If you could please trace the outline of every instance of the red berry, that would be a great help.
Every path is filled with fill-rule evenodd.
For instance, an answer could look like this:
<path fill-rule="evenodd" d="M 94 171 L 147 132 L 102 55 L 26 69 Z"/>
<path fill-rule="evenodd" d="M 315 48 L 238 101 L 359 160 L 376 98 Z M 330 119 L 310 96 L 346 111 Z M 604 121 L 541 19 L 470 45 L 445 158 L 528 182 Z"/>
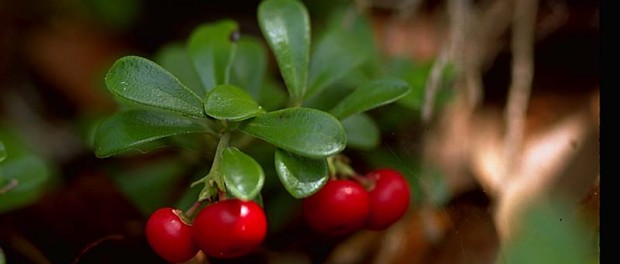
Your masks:
<path fill-rule="evenodd" d="M 410 199 L 410 193 L 409 186 L 405 178 L 397 171 L 390 169 L 379 169 L 369 173 L 365 176 L 374 182 L 374 186 L 368 191 L 370 196 L 370 213 L 365 227 L 372 230 L 382 230 L 388 227 L 400 219 L 404 215 L 408 208 Z"/>
<path fill-rule="evenodd" d="M 155 211 L 149 218 L 146 224 L 146 237 L 149 244 L 156 254 L 168 261 L 174 263 L 187 261 L 193 258 L 199 250 L 193 239 L 192 234 L 192 226 L 184 222 L 179 215 L 182 211 L 171 208 L 162 208 Z"/>
<path fill-rule="evenodd" d="M 330 180 L 324 187 L 314 194 L 304 199 L 302 203 L 303 214 L 310 227 L 321 233 L 334 236 L 347 234 L 362 228 L 369 213 L 369 197 L 367 191 L 359 183 L 349 180 Z"/>
<path fill-rule="evenodd" d="M 253 201 L 244 201 L 237 199 L 230 199 L 217 202 L 213 204 L 209 205 L 199 212 L 193 223 L 194 231 L 194 238 L 201 250 L 208 255 L 217 258 L 233 258 L 248 254 L 261 244 L 266 235 L 267 229 L 267 222 L 265 214 L 263 210 L 258 204 Z"/>

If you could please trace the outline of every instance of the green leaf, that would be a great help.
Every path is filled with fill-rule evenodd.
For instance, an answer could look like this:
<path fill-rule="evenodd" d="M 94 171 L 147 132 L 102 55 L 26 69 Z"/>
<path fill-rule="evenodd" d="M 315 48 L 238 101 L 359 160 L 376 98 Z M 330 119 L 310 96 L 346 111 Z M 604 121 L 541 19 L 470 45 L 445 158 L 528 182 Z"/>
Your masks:
<path fill-rule="evenodd" d="M 411 89 L 407 83 L 399 79 L 379 79 L 367 83 L 356 89 L 333 108 L 330 113 L 339 119 L 343 119 L 351 115 L 369 110 L 393 102 L 406 95 Z"/>
<path fill-rule="evenodd" d="M 262 33 L 274 54 L 282 76 L 290 95 L 294 102 L 300 102 L 304 97 L 307 83 L 310 43 L 310 21 L 308 13 L 305 6 L 299 1 L 295 0 L 267 0 L 260 3 L 258 9 L 258 21 Z"/>
<path fill-rule="evenodd" d="M 188 167 L 180 157 L 173 156 L 156 159 L 144 164 L 131 164 L 131 166 L 121 168 L 108 173 L 122 192 L 143 215 L 147 216 L 158 208 L 172 204 L 176 195 L 176 191 L 183 185 L 184 172 Z"/>
<path fill-rule="evenodd" d="M 321 159 L 313 159 L 296 155 L 280 149 L 278 149 L 275 154 L 275 167 L 280 180 L 287 191 L 294 197 L 299 199 L 307 197 L 314 193 L 327 183 L 328 177 L 328 172 L 327 161 L 325 158 Z"/>
<path fill-rule="evenodd" d="M 3 186 L 0 186 L 0 189 L 4 189 L 0 194 L 0 213 L 26 206 L 35 202 L 46 192 L 46 184 L 50 177 L 50 169 L 46 163 L 39 157 L 32 155 L 27 155 L 14 159 L 8 159 L 0 165 L 0 170 L 2 170 L 2 175 L 6 180 Z"/>
<path fill-rule="evenodd" d="M 221 166 L 223 175 L 227 187 L 234 196 L 243 200 L 253 200 L 260 192 L 264 183 L 264 173 L 261 166 L 251 157 L 245 154 L 235 147 L 229 147 L 222 152 L 222 162 Z"/>
<path fill-rule="evenodd" d="M 208 91 L 217 85 L 226 83 L 228 66 L 232 62 L 234 46 L 233 43 L 235 34 L 238 34 L 239 28 L 238 24 L 231 20 L 224 20 L 214 23 L 204 24 L 196 28 L 191 34 L 188 41 L 188 53 L 201 80 L 205 91 Z"/>
<path fill-rule="evenodd" d="M 267 52 L 266 48 L 259 40 L 254 37 L 242 37 L 238 42 L 236 53 L 232 67 L 232 78 L 231 83 L 246 90 L 251 96 L 257 100 L 260 98 L 260 90 L 266 75 L 267 67 Z"/>
<path fill-rule="evenodd" d="M 283 149 L 305 157 L 320 158 L 333 155 L 343 150 L 346 145 L 346 136 L 343 128 L 339 121 L 331 115 L 325 112 L 319 110 L 308 108 L 288 108 L 267 113 L 243 122 L 239 128 L 244 132 L 261 139 Z"/>
<path fill-rule="evenodd" d="M 202 98 L 205 96 L 205 91 L 202 87 L 202 83 L 186 50 L 186 47 L 183 43 L 171 43 L 164 46 L 159 50 L 155 57 L 155 62 L 172 73 L 184 84 Z"/>
<path fill-rule="evenodd" d="M 105 82 L 109 90 L 114 94 L 127 100 L 141 104 L 187 115 L 200 117 L 204 117 L 202 103 L 202 99 L 178 80 L 176 77 L 157 64 L 145 58 L 134 56 L 127 56 L 117 60 L 108 72 L 105 78 Z"/>
<path fill-rule="evenodd" d="M 281 84 L 282 83 L 270 78 L 266 78 L 261 87 L 260 92 L 259 99 L 259 103 L 264 109 L 269 111 L 276 110 L 283 108 L 286 104 L 288 97 L 286 91 Z"/>
<path fill-rule="evenodd" d="M 207 93 L 204 103 L 205 112 L 211 117 L 222 120 L 226 120 L 239 121 L 253 117 L 264 111 L 263 110 L 246 91 L 238 87 L 231 85 L 217 85 Z"/>
<path fill-rule="evenodd" d="M 371 117 L 363 113 L 353 115 L 346 118 L 341 121 L 347 136 L 347 146 L 363 150 L 369 150 L 374 148 L 378 146 L 380 142 L 380 131 L 378 126 Z"/>
<path fill-rule="evenodd" d="M 132 149 L 149 142 L 169 136 L 180 134 L 184 134 L 209 131 L 204 124 L 204 120 L 200 120 L 161 112 L 142 110 L 132 110 L 130 111 L 120 112 L 113 115 L 101 123 L 96 132 L 94 143 L 96 156 L 101 158 L 111 156 Z"/>
<path fill-rule="evenodd" d="M 363 48 L 360 48 L 360 44 L 356 42 L 354 37 L 349 33 L 343 30 L 333 29 L 323 36 L 312 54 L 309 67 L 309 81 L 308 90 L 306 94 L 306 98 L 321 92 L 325 88 L 339 80 L 363 63 L 367 58 Z"/>
<path fill-rule="evenodd" d="M 511 237 L 501 250 L 498 263 L 564 263 L 568 264 L 589 263 L 598 256 L 598 248 L 594 237 L 588 235 L 589 224 L 572 211 L 565 201 L 551 201 L 541 199 L 522 209 L 520 218 L 513 221 L 518 224 L 519 232 Z"/>
<path fill-rule="evenodd" d="M 0 141 L 0 162 L 1 162 L 6 159 L 7 155 L 7 153 L 3 142 Z"/>

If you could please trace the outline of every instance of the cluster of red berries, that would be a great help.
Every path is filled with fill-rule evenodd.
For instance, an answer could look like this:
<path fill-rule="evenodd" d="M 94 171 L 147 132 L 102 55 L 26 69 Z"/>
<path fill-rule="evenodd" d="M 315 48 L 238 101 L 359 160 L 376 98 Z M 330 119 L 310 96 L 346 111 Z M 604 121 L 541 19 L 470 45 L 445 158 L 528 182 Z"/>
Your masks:
<path fill-rule="evenodd" d="M 255 202 L 236 199 L 228 199 L 209 204 L 198 213 L 191 224 L 179 209 L 167 208 L 160 208 L 151 215 L 146 224 L 146 238 L 152 249 L 165 260 L 176 263 L 191 260 L 201 249 L 206 255 L 217 258 L 234 258 L 248 254 L 262 243 L 267 231 L 267 221 L 263 209 Z M 404 177 L 397 171 L 389 169 L 379 169 L 362 176 L 343 179 L 332 179 L 320 190 L 302 201 L 303 214 L 309 225 L 318 232 L 328 235 L 344 235 L 365 228 L 371 230 L 383 230 L 399 220 L 405 213 L 409 205 L 410 196 L 409 187 Z"/>
<path fill-rule="evenodd" d="M 199 212 L 191 224 L 187 223 L 180 210 L 169 208 L 162 208 L 157 210 L 151 215 L 146 224 L 146 238 L 153 251 L 167 261 L 175 263 L 191 260 L 201 249 L 206 255 L 218 258 L 235 258 L 249 253 L 262 243 L 267 231 L 267 221 L 263 209 L 253 201 L 244 201 L 237 199 L 229 199 L 210 204 Z"/>
<path fill-rule="evenodd" d="M 383 230 L 390 226 L 401 218 L 406 212 L 409 205 L 410 195 L 408 183 L 398 171 L 390 169 L 378 169 L 360 177 L 330 180 L 323 188 L 303 201 L 302 206 L 304 217 L 313 229 L 326 235 L 344 235 L 365 228 L 369 230 Z"/>

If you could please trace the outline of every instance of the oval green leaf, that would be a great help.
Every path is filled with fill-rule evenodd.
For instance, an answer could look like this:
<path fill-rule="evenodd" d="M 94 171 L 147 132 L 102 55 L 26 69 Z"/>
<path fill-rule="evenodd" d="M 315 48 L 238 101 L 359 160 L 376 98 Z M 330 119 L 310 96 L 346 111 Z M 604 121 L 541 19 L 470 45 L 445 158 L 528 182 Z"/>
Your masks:
<path fill-rule="evenodd" d="M 260 90 L 265 78 L 267 67 L 267 51 L 265 46 L 256 37 L 241 37 L 239 41 L 238 41 L 236 53 L 232 67 L 231 83 L 245 89 L 251 96 L 257 100 L 260 98 Z"/>
<path fill-rule="evenodd" d="M 111 156 L 137 147 L 155 140 L 174 135 L 209 131 L 203 122 L 205 121 L 161 112 L 142 110 L 129 110 L 131 111 L 119 112 L 102 122 L 95 133 L 94 144 L 96 156 L 102 158 Z"/>
<path fill-rule="evenodd" d="M 354 91 L 337 104 L 330 112 L 334 116 L 341 120 L 351 115 L 369 110 L 395 101 L 406 95 L 411 89 L 408 83 L 399 79 L 381 79 L 371 81 L 354 90 Z"/>
<path fill-rule="evenodd" d="M 202 103 L 202 99 L 178 80 L 175 76 L 157 64 L 147 59 L 136 56 L 127 56 L 117 60 L 112 66 L 106 75 L 105 82 L 108 89 L 114 94 L 130 101 L 145 105 L 192 116 L 204 117 Z"/>
<path fill-rule="evenodd" d="M 308 90 L 305 96 L 307 98 L 319 93 L 325 88 L 341 79 L 353 70 L 361 65 L 367 58 L 365 51 L 351 34 L 341 29 L 332 29 L 323 36 L 312 53 L 309 68 L 309 79 Z"/>
<path fill-rule="evenodd" d="M 236 197 L 243 200 L 253 200 L 260 192 L 264 183 L 264 173 L 261 166 L 251 157 L 234 147 L 229 147 L 223 151 L 221 165 L 222 171 L 227 189 Z"/>
<path fill-rule="evenodd" d="M 0 169 L 2 172 L 2 176 L 5 180 L 3 186 L 0 186 L 0 189 L 5 189 L 0 194 L 0 214 L 8 211 L 26 206 L 35 202 L 45 193 L 47 184 L 51 173 L 49 165 L 44 162 L 41 158 L 33 155 L 27 155 L 14 159 L 8 159 L 0 165 Z"/>
<path fill-rule="evenodd" d="M 380 141 L 380 131 L 378 126 L 372 118 L 364 113 L 353 115 L 346 118 L 341 121 L 347 136 L 347 146 L 363 150 L 369 150 L 377 147 Z"/>
<path fill-rule="evenodd" d="M 240 125 L 240 129 L 244 132 L 253 136 L 261 139 L 283 149 L 302 156 L 314 158 L 321 158 L 336 154 L 344 149 L 346 145 L 346 136 L 343 128 L 339 121 L 331 115 L 325 112 L 316 109 L 306 108 L 286 108 L 261 115 L 246 121 Z"/>
<path fill-rule="evenodd" d="M 191 34 L 188 41 L 188 53 L 199 76 L 205 91 L 209 91 L 218 84 L 226 83 L 227 79 L 227 70 L 230 62 L 232 63 L 234 39 L 233 35 L 237 33 L 239 29 L 238 24 L 231 20 L 223 20 L 215 23 L 204 24 L 196 28 Z"/>
<path fill-rule="evenodd" d="M 216 119 L 225 120 L 239 121 L 253 117 L 264 111 L 262 109 L 246 91 L 238 87 L 231 85 L 217 85 L 207 93 L 204 102 L 204 106 L 206 114 Z"/>
<path fill-rule="evenodd" d="M 282 76 L 291 97 L 296 102 L 302 100 L 306 89 L 307 81 L 310 47 L 310 21 L 307 9 L 300 1 L 294 0 L 267 0 L 260 3 L 258 9 L 258 22 L 263 35 L 274 54 Z"/>
<path fill-rule="evenodd" d="M 205 91 L 202 87 L 202 83 L 198 76 L 198 75 L 194 68 L 193 63 L 186 50 L 186 45 L 183 43 L 174 42 L 174 43 L 167 44 L 159 50 L 155 57 L 155 62 L 173 74 L 184 84 L 202 98 L 205 96 Z"/>
<path fill-rule="evenodd" d="M 314 193 L 327 183 L 328 179 L 328 170 L 327 161 L 325 158 L 319 159 L 313 159 L 293 154 L 284 150 L 278 149 L 275 154 L 275 168 L 281 182 L 287 191 L 294 197 L 299 199 L 307 197 Z"/>

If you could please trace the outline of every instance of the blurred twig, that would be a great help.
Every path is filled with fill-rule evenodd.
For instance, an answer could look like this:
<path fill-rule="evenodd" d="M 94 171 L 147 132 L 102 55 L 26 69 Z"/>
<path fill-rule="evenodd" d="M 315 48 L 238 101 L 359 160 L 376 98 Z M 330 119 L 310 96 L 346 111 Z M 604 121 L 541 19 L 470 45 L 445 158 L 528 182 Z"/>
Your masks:
<path fill-rule="evenodd" d="M 121 240 L 125 239 L 125 237 L 119 234 L 112 234 L 99 239 L 91 243 L 79 253 L 77 257 L 74 259 L 72 263 L 75 264 L 79 263 L 83 256 L 87 253 L 92 249 L 101 244 L 104 242 L 111 240 Z"/>
<path fill-rule="evenodd" d="M 534 43 L 535 25 L 538 1 L 536 0 L 521 0 L 515 2 L 515 7 L 513 15 L 513 25 L 511 45 L 513 55 L 512 70 L 512 78 L 505 110 L 505 118 L 506 132 L 504 140 L 504 156 L 507 163 L 505 168 L 509 174 L 517 164 L 519 155 L 523 142 L 526 112 L 528 107 L 532 81 L 534 72 L 534 64 L 533 60 L 534 52 Z"/>
<path fill-rule="evenodd" d="M 20 253 L 25 257 L 35 264 L 51 264 L 51 263 L 39 248 L 27 239 L 20 235 L 13 235 L 9 240 L 10 246 L 16 251 Z"/>

